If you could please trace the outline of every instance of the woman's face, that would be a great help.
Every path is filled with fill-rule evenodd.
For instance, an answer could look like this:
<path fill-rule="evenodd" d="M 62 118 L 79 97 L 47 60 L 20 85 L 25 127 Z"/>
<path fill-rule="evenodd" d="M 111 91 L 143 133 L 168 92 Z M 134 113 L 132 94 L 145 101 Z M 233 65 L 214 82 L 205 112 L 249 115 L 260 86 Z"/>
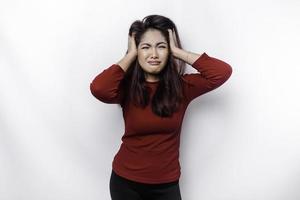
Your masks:
<path fill-rule="evenodd" d="M 165 66 L 167 62 L 169 53 L 168 44 L 166 40 L 159 30 L 153 29 L 149 29 L 144 33 L 138 46 L 138 61 L 140 65 L 144 71 L 146 80 L 151 80 L 153 81 L 158 80 L 157 75 Z"/>

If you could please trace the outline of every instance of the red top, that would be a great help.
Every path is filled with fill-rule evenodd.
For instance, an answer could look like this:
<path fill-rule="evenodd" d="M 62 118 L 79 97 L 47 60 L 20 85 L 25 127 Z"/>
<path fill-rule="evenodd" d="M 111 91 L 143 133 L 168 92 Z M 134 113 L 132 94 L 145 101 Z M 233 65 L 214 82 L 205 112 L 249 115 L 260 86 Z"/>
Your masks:
<path fill-rule="evenodd" d="M 182 77 L 184 81 L 184 87 L 187 97 L 178 112 L 174 113 L 171 118 L 162 118 L 154 114 L 151 109 L 150 103 L 143 109 L 135 106 L 131 103 L 125 105 L 122 109 L 125 126 L 125 132 L 122 138 L 122 143 L 119 150 L 115 156 L 112 165 L 113 170 L 119 175 L 130 180 L 143 183 L 164 183 L 178 180 L 181 174 L 179 159 L 180 136 L 182 121 L 187 107 L 192 100 L 201 95 L 215 89 L 220 86 L 231 76 L 232 70 L 231 66 L 223 61 L 209 56 L 205 52 L 191 65 L 200 73 L 184 74 Z M 119 98 L 118 86 L 125 73 L 119 65 L 113 64 L 96 76 L 90 85 L 91 93 L 99 100 L 105 103 L 120 103 Z M 150 98 L 151 99 L 159 82 L 146 82 L 151 88 Z"/>

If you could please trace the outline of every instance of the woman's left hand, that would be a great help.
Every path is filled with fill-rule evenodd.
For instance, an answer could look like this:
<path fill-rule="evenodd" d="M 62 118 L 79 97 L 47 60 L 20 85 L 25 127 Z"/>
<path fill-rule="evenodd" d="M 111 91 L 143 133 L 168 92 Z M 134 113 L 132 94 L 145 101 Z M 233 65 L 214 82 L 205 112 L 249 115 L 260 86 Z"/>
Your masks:
<path fill-rule="evenodd" d="M 175 32 L 170 29 L 168 29 L 169 34 L 170 44 L 169 43 L 171 52 L 173 55 L 174 53 L 178 48 L 178 44 L 176 38 Z"/>

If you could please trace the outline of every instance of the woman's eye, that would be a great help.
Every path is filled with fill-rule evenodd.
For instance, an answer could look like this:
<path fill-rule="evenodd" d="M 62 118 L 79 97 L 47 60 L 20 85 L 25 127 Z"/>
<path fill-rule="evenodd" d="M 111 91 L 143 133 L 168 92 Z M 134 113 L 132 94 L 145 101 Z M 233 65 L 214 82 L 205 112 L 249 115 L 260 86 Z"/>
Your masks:
<path fill-rule="evenodd" d="M 142 49 L 148 49 L 150 47 L 142 47 Z M 167 48 L 164 46 L 159 46 L 159 48 Z"/>

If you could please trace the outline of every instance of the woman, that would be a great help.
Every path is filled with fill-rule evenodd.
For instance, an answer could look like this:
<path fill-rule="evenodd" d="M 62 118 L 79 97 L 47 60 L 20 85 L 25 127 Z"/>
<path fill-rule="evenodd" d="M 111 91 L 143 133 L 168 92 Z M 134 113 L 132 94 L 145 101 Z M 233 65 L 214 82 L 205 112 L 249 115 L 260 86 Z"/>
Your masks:
<path fill-rule="evenodd" d="M 110 192 L 112 200 L 177 200 L 181 199 L 179 184 L 180 173 L 179 152 L 181 127 L 185 111 L 190 102 L 197 97 L 215 89 L 223 84 L 231 76 L 232 70 L 231 66 L 223 61 L 209 56 L 205 53 L 199 54 L 186 51 L 182 49 L 176 26 L 169 18 L 159 15 L 149 15 L 141 21 L 137 20 L 130 26 L 128 40 L 128 48 L 125 56 L 118 62 L 111 65 L 94 78 L 90 85 L 91 93 L 99 100 L 105 103 L 115 103 L 121 105 L 125 124 L 125 132 L 122 138 L 122 143 L 112 163 L 112 171 L 110 181 Z M 186 62 L 201 73 L 184 74 L 184 66 Z"/>

